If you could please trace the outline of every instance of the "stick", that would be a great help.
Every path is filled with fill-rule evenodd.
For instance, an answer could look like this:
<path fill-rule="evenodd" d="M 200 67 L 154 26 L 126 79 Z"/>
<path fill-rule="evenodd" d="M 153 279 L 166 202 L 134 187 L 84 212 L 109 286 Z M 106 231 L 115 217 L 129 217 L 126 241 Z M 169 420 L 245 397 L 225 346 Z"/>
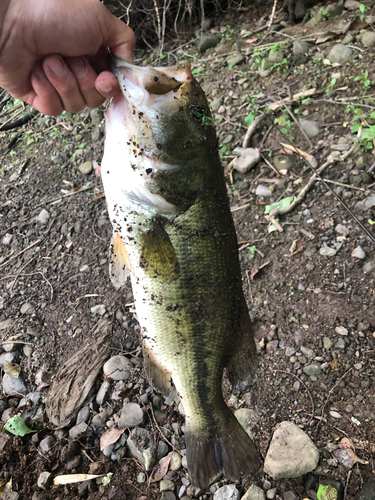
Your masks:
<path fill-rule="evenodd" d="M 65 194 L 65 195 L 54 198 L 41 203 L 33 207 L 32 211 L 33 210 L 42 206 L 55 202 L 59 201 L 63 199 L 77 194 L 83 191 L 86 191 L 93 188 L 95 186 L 91 186 L 88 184 L 89 185 L 85 186 L 78 190 Z"/>
<path fill-rule="evenodd" d="M 4 131 L 9 130 L 23 126 L 25 124 L 31 120 L 37 115 L 39 114 L 39 111 L 35 110 L 27 114 L 23 117 L 11 123 L 6 122 L 1 126 L 0 127 L 0 131 Z"/>

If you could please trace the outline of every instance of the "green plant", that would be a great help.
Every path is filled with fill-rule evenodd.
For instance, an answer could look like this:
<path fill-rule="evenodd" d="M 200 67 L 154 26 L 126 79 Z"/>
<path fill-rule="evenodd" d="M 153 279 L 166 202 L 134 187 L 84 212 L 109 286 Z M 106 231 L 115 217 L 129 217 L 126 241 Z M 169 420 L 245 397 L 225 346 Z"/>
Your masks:
<path fill-rule="evenodd" d="M 371 85 L 371 82 L 368 77 L 368 71 L 366 70 L 363 75 L 356 76 L 353 81 L 357 81 L 361 82 L 363 87 L 364 93 L 366 93 L 366 92 Z"/>
<path fill-rule="evenodd" d="M 325 92 L 327 93 L 332 91 L 337 80 L 335 77 L 332 77 L 331 81 L 329 85 L 326 89 Z"/>
<path fill-rule="evenodd" d="M 359 8 L 360 12 L 360 20 L 363 21 L 367 16 L 365 15 L 365 11 L 369 9 L 370 7 L 364 4 L 360 4 Z"/>
<path fill-rule="evenodd" d="M 319 13 L 321 14 L 323 18 L 322 20 L 325 21 L 329 19 L 330 15 L 329 11 L 327 10 L 329 9 L 320 9 Z"/>
<path fill-rule="evenodd" d="M 221 35 L 222 39 L 225 40 L 229 40 L 233 38 L 235 33 L 234 29 L 233 29 L 229 25 L 225 26 L 224 30 Z"/>

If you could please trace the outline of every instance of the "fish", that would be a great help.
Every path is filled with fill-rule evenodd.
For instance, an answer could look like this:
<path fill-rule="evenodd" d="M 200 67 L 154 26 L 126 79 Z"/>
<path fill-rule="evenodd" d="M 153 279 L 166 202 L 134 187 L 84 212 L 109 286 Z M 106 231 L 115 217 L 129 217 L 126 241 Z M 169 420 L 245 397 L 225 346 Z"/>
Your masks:
<path fill-rule="evenodd" d="M 106 110 L 106 134 L 101 172 L 113 235 L 110 247 L 110 276 L 115 287 L 121 287 L 130 275 L 141 334 L 145 369 L 151 384 L 164 395 L 169 395 L 173 385 L 180 396 L 185 415 L 186 460 L 192 485 L 203 490 L 222 474 L 230 480 L 239 479 L 241 473 L 250 474 L 259 468 L 260 458 L 255 445 L 224 401 L 222 386 L 224 368 L 232 385 L 245 384 L 250 380 L 256 360 L 256 352 L 248 310 L 243 292 L 236 234 L 231 214 L 224 175 L 218 151 L 218 140 L 206 96 L 193 75 L 189 62 L 170 67 L 139 67 L 114 57 L 113 68 L 121 89 L 121 95 L 114 97 Z"/>

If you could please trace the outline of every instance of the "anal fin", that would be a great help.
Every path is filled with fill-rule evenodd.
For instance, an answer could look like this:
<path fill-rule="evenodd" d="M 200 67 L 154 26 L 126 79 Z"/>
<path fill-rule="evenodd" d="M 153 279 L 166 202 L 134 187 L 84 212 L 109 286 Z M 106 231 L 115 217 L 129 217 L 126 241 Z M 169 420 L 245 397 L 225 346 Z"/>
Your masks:
<path fill-rule="evenodd" d="M 121 287 L 126 281 L 129 275 L 130 269 L 130 265 L 128 253 L 126 249 L 125 245 L 119 233 L 114 230 L 112 237 L 110 249 L 110 274 L 111 280 L 116 289 L 117 288 Z"/>
<path fill-rule="evenodd" d="M 155 357 L 151 351 L 145 347 L 143 347 L 144 360 L 145 370 L 148 378 L 151 384 L 161 393 L 165 396 L 169 396 L 171 389 L 171 374 L 164 369 L 156 362 Z"/>

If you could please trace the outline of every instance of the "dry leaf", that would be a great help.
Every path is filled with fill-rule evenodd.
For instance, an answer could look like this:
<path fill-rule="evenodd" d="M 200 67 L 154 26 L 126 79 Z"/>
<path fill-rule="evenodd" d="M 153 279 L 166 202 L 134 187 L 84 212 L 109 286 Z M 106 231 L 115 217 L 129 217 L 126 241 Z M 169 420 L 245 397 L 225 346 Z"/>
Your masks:
<path fill-rule="evenodd" d="M 21 368 L 18 364 L 9 362 L 10 361 L 6 360 L 5 363 L 4 371 L 7 375 L 18 378 L 21 371 Z"/>
<path fill-rule="evenodd" d="M 152 478 L 151 482 L 155 482 L 159 481 L 164 478 L 168 471 L 169 465 L 171 458 L 171 456 L 165 456 L 167 457 L 163 457 L 159 462 L 159 465 Z"/>
<path fill-rule="evenodd" d="M 55 485 L 60 485 L 71 484 L 85 481 L 98 478 L 104 476 L 105 474 L 96 475 L 88 474 L 67 474 L 69 475 L 64 475 L 56 476 L 53 481 L 54 486 Z"/>
<path fill-rule="evenodd" d="M 301 98 L 304 98 L 309 97 L 315 94 L 316 92 L 316 88 L 313 88 L 293 95 L 293 100 L 297 100 Z"/>
<path fill-rule="evenodd" d="M 286 153 L 288 154 L 288 150 L 294 152 L 295 152 L 301 155 L 305 158 L 309 158 L 310 156 L 310 154 L 293 146 L 288 144 L 283 143 L 279 143 L 286 149 Z"/>
<path fill-rule="evenodd" d="M 100 449 L 101 451 L 108 446 L 115 443 L 120 437 L 122 435 L 126 428 L 119 429 L 115 428 L 111 428 L 103 434 L 100 439 Z"/>
<path fill-rule="evenodd" d="M 2 494 L 4 493 L 13 491 L 12 490 L 12 478 L 10 478 L 10 479 L 7 483 L 5 480 L 1 479 L 0 482 L 0 496 L 4 495 Z"/>
<path fill-rule="evenodd" d="M 253 280 L 254 276 L 258 273 L 259 269 L 253 268 L 252 269 L 250 273 L 250 279 Z"/>
<path fill-rule="evenodd" d="M 317 38 L 315 43 L 318 44 L 324 43 L 333 38 L 337 35 L 336 34 L 332 32 L 328 32 L 321 35 Z"/>
<path fill-rule="evenodd" d="M 363 460 L 359 459 L 354 452 L 350 449 L 337 449 L 333 451 L 333 453 L 334 457 L 345 467 L 349 469 L 351 469 L 357 462 L 363 464 L 368 464 L 368 462 Z"/>
<path fill-rule="evenodd" d="M 245 43 L 251 44 L 258 40 L 257 38 L 252 38 L 245 40 Z"/>
<path fill-rule="evenodd" d="M 354 451 L 355 451 L 355 447 L 351 439 L 346 437 L 342 439 L 338 445 L 339 448 L 346 449 L 351 449 Z"/>

